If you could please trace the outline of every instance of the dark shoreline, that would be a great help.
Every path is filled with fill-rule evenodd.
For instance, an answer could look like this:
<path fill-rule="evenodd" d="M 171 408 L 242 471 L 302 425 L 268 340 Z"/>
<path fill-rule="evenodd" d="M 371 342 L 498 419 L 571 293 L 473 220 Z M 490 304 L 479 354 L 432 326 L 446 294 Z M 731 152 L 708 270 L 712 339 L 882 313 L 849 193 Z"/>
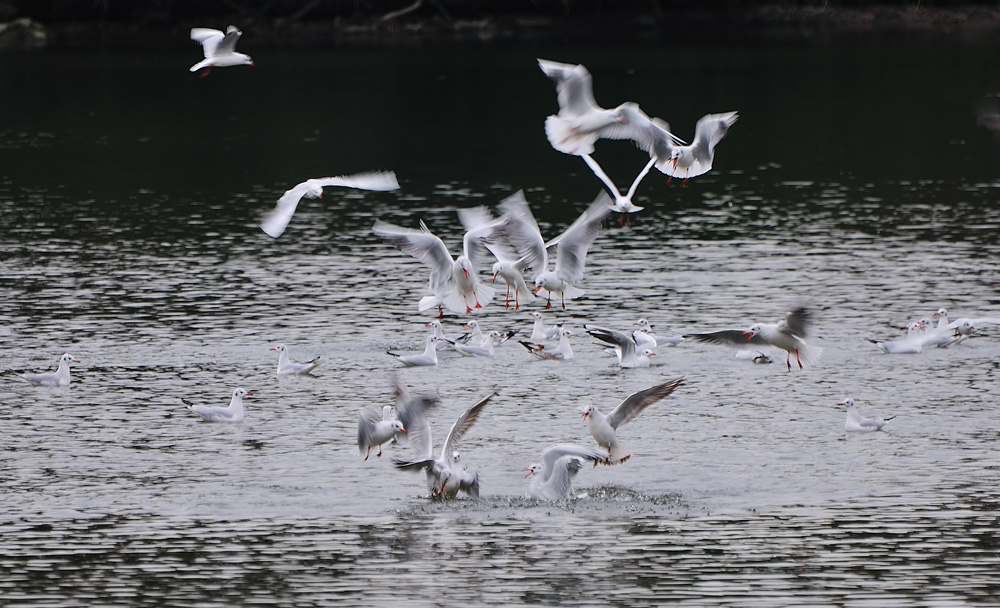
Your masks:
<path fill-rule="evenodd" d="M 970 6 L 954 8 L 888 7 L 851 8 L 831 7 L 792 7 L 771 5 L 747 10 L 698 10 L 646 12 L 632 10 L 588 12 L 557 16 L 521 13 L 486 13 L 474 18 L 463 17 L 449 18 L 429 12 L 383 21 L 377 16 L 294 21 L 286 18 L 260 18 L 239 14 L 195 21 L 167 19 L 132 21 L 99 20 L 40 23 L 23 17 L 0 26 L 0 49 L 55 48 L 149 47 L 153 48 L 187 45 L 187 31 L 193 26 L 223 27 L 231 22 L 245 31 L 245 40 L 268 47 L 365 46 L 405 46 L 459 43 L 504 44 L 535 42 L 602 45 L 793 42 L 876 37 L 925 37 L 967 41 L 1000 40 L 1000 8 Z"/>

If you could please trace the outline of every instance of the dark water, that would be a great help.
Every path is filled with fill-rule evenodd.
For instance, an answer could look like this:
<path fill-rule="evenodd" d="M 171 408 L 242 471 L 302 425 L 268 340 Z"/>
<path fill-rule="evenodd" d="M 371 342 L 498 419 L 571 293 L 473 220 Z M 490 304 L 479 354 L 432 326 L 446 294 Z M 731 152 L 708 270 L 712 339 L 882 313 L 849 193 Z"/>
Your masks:
<path fill-rule="evenodd" d="M 192 52 L 0 54 L 0 367 L 0 595 L 5 605 L 382 605 L 404 597 L 417 605 L 608 604 L 949 606 L 998 603 L 998 328 L 956 346 L 912 356 L 884 356 L 865 339 L 895 337 L 903 324 L 947 306 L 953 317 L 1000 317 L 999 138 L 976 123 L 978 107 L 1000 93 L 995 47 L 854 41 L 838 45 L 616 49 L 548 48 L 253 52 L 258 68 L 218 70 L 202 81 L 185 70 L 199 58 Z M 556 106 L 552 86 L 534 65 L 535 56 L 584 63 L 594 75 L 596 100 L 607 106 L 632 98 L 687 138 L 703 113 L 738 110 L 742 117 L 718 149 L 715 170 L 684 187 L 652 174 L 635 197 L 646 208 L 627 229 L 610 220 L 587 261 L 586 297 L 550 314 L 580 330 L 586 321 L 624 329 L 643 316 L 661 330 L 698 331 L 769 321 L 803 301 L 817 309 L 816 342 L 825 349 L 817 366 L 801 371 L 737 360 L 729 350 L 689 344 L 659 352 L 650 369 L 622 370 L 585 338 L 576 338 L 574 362 L 536 362 L 511 342 L 490 362 L 443 356 L 439 368 L 397 370 L 403 383 L 417 390 L 439 389 L 445 404 L 431 421 L 439 443 L 456 415 L 492 389 L 501 392 L 462 444 L 464 458 L 483 474 L 483 501 L 429 504 L 422 479 L 392 470 L 388 456 L 361 461 L 354 443 L 358 409 L 388 404 L 394 363 L 383 351 L 419 349 L 429 319 L 415 310 L 427 280 L 420 265 L 372 236 L 374 218 L 411 226 L 421 218 L 457 252 L 460 236 L 455 208 L 494 203 L 523 187 L 546 235 L 558 234 L 596 194 L 599 184 L 579 160 L 553 152 L 541 124 Z M 586 498 L 550 505 L 528 500 L 522 471 L 551 443 L 591 443 L 577 408 L 592 401 L 607 411 L 632 391 L 682 374 L 686 386 L 621 430 L 633 457 L 624 466 L 583 470 L 574 487 Z M 305 201 L 283 237 L 272 242 L 255 227 L 260 214 L 298 180 L 376 168 L 395 169 L 403 189 L 393 193 L 328 192 L 321 201 Z M 179 399 L 224 405 L 235 385 L 253 390 L 243 425 L 204 424 L 185 411 Z M 865 411 L 897 416 L 886 433 L 845 437 L 839 401 L 848 395 Z M 596 157 L 623 188 L 645 161 L 626 142 L 601 142 Z M 67 389 L 31 388 L 17 373 L 48 368 L 67 350 L 81 360 Z M 314 378 L 276 379 L 271 345 L 289 343 L 293 358 L 325 357 Z M 527 315 L 494 305 L 476 317 L 485 328 L 531 330 Z M 449 332 L 467 319 L 448 316 Z"/>

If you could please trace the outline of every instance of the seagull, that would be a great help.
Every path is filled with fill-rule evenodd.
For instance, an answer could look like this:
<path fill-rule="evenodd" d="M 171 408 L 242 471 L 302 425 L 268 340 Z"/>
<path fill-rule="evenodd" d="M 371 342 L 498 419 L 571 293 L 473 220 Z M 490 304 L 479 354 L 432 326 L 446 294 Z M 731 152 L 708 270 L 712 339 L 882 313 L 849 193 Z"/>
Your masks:
<path fill-rule="evenodd" d="M 381 416 L 378 412 L 370 410 L 363 410 L 359 413 L 358 432 L 358 442 L 359 450 L 364 456 L 364 461 L 368 460 L 372 447 L 378 446 L 377 458 L 382 456 L 382 445 L 403 436 L 406 430 L 400 421 L 392 418 L 391 406 L 383 406 Z"/>
<path fill-rule="evenodd" d="M 550 344 L 543 344 L 524 341 L 519 341 L 531 354 L 540 359 L 559 360 L 568 360 L 573 359 L 574 355 L 569 340 L 574 334 L 568 329 L 560 329 L 560 342 L 554 347 Z"/>
<path fill-rule="evenodd" d="M 511 200 L 505 201 L 500 207 L 505 213 L 503 226 L 509 240 L 535 270 L 534 283 L 535 292 L 545 289 L 547 296 L 546 308 L 551 308 L 551 298 L 554 293 L 560 294 L 564 310 L 565 300 L 581 296 L 584 292 L 575 286 L 583 277 L 587 250 L 599 234 L 603 220 L 610 212 L 610 197 L 602 191 L 584 213 L 560 235 L 547 243 L 544 242 L 529 208 L 523 201 Z M 556 246 L 556 262 L 553 270 L 548 270 L 548 259 L 546 249 Z"/>
<path fill-rule="evenodd" d="M 597 105 L 593 95 L 592 79 L 590 73 L 584 66 L 559 63 L 553 61 L 537 59 L 539 66 L 544 73 L 555 81 L 558 95 L 559 113 L 546 118 L 545 125 L 546 135 L 553 148 L 564 153 L 574 155 L 588 154 L 594 151 L 594 143 L 603 136 L 602 132 L 610 126 L 621 123 L 624 119 L 620 108 L 604 109 Z"/>
<path fill-rule="evenodd" d="M 648 346 L 649 342 L 644 342 L 644 346 L 640 347 L 635 336 L 644 336 L 641 331 L 636 330 L 632 336 L 618 331 L 592 325 L 585 325 L 588 334 L 597 339 L 607 344 L 611 344 L 618 359 L 619 366 L 623 368 L 644 368 L 650 366 L 650 357 L 655 355 L 654 351 Z"/>
<path fill-rule="evenodd" d="M 666 145 L 670 152 L 668 158 L 663 158 L 663 152 L 658 152 L 656 166 L 662 172 L 673 178 L 682 178 L 687 185 L 688 178 L 701 175 L 711 170 L 714 158 L 714 148 L 725 136 L 739 117 L 736 111 L 719 114 L 708 114 L 701 118 L 696 125 L 694 141 L 690 145 L 674 146 L 667 141 Z M 667 132 L 670 126 L 657 119 L 652 120 Z"/>
<path fill-rule="evenodd" d="M 613 109 L 603 109 L 594 101 L 591 75 L 584 66 L 567 64 L 539 59 L 538 63 L 543 72 L 556 82 L 560 110 L 557 115 L 547 117 L 545 125 L 546 135 L 553 148 L 564 153 L 577 156 L 592 154 L 597 139 L 629 139 L 648 151 L 655 147 L 662 149 L 666 147 L 658 138 L 667 138 L 683 143 L 651 120 L 634 102 L 626 102 Z"/>
<path fill-rule="evenodd" d="M 372 229 L 375 234 L 404 252 L 418 259 L 431 269 L 430 282 L 431 294 L 421 299 L 417 309 L 423 311 L 437 306 L 443 315 L 442 306 L 457 313 L 470 313 L 488 304 L 495 294 L 494 288 L 479 282 L 477 274 L 477 263 L 486 242 L 494 240 L 500 233 L 500 220 L 467 231 L 463 240 L 463 254 L 456 259 L 452 258 L 441 239 L 431 233 L 424 223 L 420 222 L 421 230 L 408 229 L 377 220 Z"/>
<path fill-rule="evenodd" d="M 261 228 L 269 237 L 278 238 L 285 230 L 302 198 L 314 199 L 323 197 L 323 187 L 343 187 L 373 191 L 386 191 L 397 190 L 399 186 L 394 171 L 386 172 L 370 172 L 351 175 L 310 179 L 295 186 L 284 193 L 278 200 L 275 208 L 264 215 L 261 222 Z"/>
<path fill-rule="evenodd" d="M 559 337 L 559 333 L 562 328 L 562 323 L 546 326 L 544 320 L 542 313 L 536 311 L 528 314 L 534 319 L 532 332 L 529 338 L 532 342 L 545 342 L 554 340 Z"/>
<path fill-rule="evenodd" d="M 656 334 L 653 330 L 648 320 L 643 317 L 633 324 L 637 325 L 642 333 L 653 340 L 653 347 L 667 346 L 670 347 L 675 346 L 683 342 L 684 338 L 680 335 L 672 336 L 661 336 Z M 637 337 L 637 344 L 640 344 L 641 338 Z"/>
<path fill-rule="evenodd" d="M 589 431 L 600 447 L 608 451 L 611 464 L 621 464 L 630 458 L 630 454 L 626 452 L 618 441 L 616 434 L 618 427 L 632 420 L 640 414 L 644 409 L 670 395 L 674 390 L 685 381 L 682 377 L 637 392 L 631 395 L 622 402 L 608 415 L 603 414 L 595 405 L 589 405 L 582 408 L 583 417 L 588 420 Z"/>
<path fill-rule="evenodd" d="M 469 331 L 458 339 L 464 344 L 476 346 L 483 344 L 487 339 L 479 325 L 478 321 L 474 319 L 466 323 L 465 326 Z"/>
<path fill-rule="evenodd" d="M 745 330 L 726 330 L 708 333 L 683 335 L 684 338 L 706 343 L 730 345 L 742 348 L 770 345 L 786 351 L 786 365 L 789 372 L 791 370 L 790 357 L 794 352 L 800 369 L 815 362 L 822 352 L 822 348 L 810 345 L 805 342 L 807 328 L 813 319 L 813 312 L 805 307 L 799 307 L 787 313 L 784 318 L 775 324 L 756 324 Z"/>
<path fill-rule="evenodd" d="M 535 301 L 535 296 L 528 288 L 522 273 L 530 266 L 528 258 L 524 257 L 518 259 L 508 247 L 495 238 L 482 241 L 485 248 L 489 250 L 497 260 L 492 269 L 492 283 L 496 283 L 498 277 L 502 278 L 506 284 L 505 309 L 510 308 L 510 290 L 514 287 L 515 310 L 519 310 L 520 302 L 522 298 L 528 303 Z M 461 221 L 466 230 L 473 230 L 481 226 L 494 225 L 495 220 L 483 206 L 466 209 L 460 209 L 458 213 Z M 519 191 L 503 200 L 500 205 L 509 200 L 525 201 L 523 191 Z M 500 218 L 500 223 L 506 222 L 506 218 Z"/>
<path fill-rule="evenodd" d="M 468 344 L 463 344 L 452 342 L 451 345 L 455 351 L 464 356 L 494 357 L 494 347 L 502 343 L 503 339 L 503 335 L 497 331 L 491 331 L 481 343 L 473 345 L 472 343 Z"/>
<path fill-rule="evenodd" d="M 606 465 L 610 464 L 610 455 L 606 452 L 597 449 L 567 444 L 562 444 L 546 448 L 542 453 L 542 462 L 533 464 L 523 470 L 528 472 L 525 477 L 531 477 L 529 495 L 534 499 L 551 501 L 572 497 L 572 479 L 582 467 L 585 460 Z"/>
<path fill-rule="evenodd" d="M 847 416 L 845 426 L 846 432 L 872 432 L 882 430 L 886 423 L 894 419 L 895 416 L 883 419 L 883 417 L 867 418 L 862 417 L 859 413 L 852 398 L 847 398 L 837 405 L 847 406 Z"/>
<path fill-rule="evenodd" d="M 60 357 L 58 367 L 55 372 L 43 373 L 28 373 L 22 374 L 22 377 L 29 381 L 32 385 L 49 387 L 62 386 L 67 386 L 71 383 L 70 368 L 70 363 L 80 363 L 77 359 L 69 353 L 65 353 Z"/>
<path fill-rule="evenodd" d="M 207 421 L 212 422 L 239 423 L 243 421 L 244 417 L 244 412 L 243 397 L 252 396 L 252 392 L 247 391 L 241 388 L 237 388 L 233 390 L 231 403 L 227 408 L 217 407 L 212 407 L 195 405 L 189 401 L 182 399 L 189 410 L 200 416 Z"/>
<path fill-rule="evenodd" d="M 417 354 L 402 355 L 387 350 L 386 353 L 397 358 L 404 366 L 433 366 L 438 364 L 437 353 L 437 343 L 441 340 L 432 334 L 426 337 L 424 352 Z"/>
<path fill-rule="evenodd" d="M 909 323 L 907 327 L 907 337 L 900 339 L 888 341 L 880 341 L 868 338 L 867 340 L 875 345 L 884 352 L 888 354 L 915 354 L 923 352 L 928 343 L 928 336 L 921 331 L 924 327 L 924 323 L 919 321 Z M 939 330 L 946 332 L 946 330 Z"/>
<path fill-rule="evenodd" d="M 294 362 L 290 360 L 287 347 L 283 344 L 271 348 L 272 351 L 279 351 L 279 360 L 277 366 L 277 376 L 298 375 L 309 375 L 320 363 L 320 355 L 305 363 Z"/>
<path fill-rule="evenodd" d="M 459 491 L 465 492 L 470 498 L 478 499 L 480 486 L 478 470 L 469 470 L 461 463 L 461 454 L 456 451 L 452 453 L 449 474 L 447 477 L 443 491 L 444 495 L 449 498 L 455 497 Z"/>
<path fill-rule="evenodd" d="M 427 326 L 432 328 L 432 335 L 440 340 L 436 343 L 436 349 L 439 350 L 450 348 L 450 344 L 448 343 L 455 341 L 445 337 L 443 330 L 443 324 L 438 320 L 434 320 L 426 324 Z"/>
<path fill-rule="evenodd" d="M 581 156 L 592 171 L 608 188 L 614 199 L 610 210 L 620 213 L 619 226 L 624 221 L 630 222 L 628 214 L 634 213 L 644 209 L 631 201 L 639 184 L 645 177 L 656 162 L 656 158 L 651 158 L 634 180 L 625 195 L 621 194 L 618 188 L 601 167 L 588 153 Z"/>
<path fill-rule="evenodd" d="M 191 39 L 202 44 L 204 53 L 205 59 L 190 67 L 190 72 L 196 72 L 203 68 L 208 68 L 201 74 L 201 78 L 207 76 L 213 67 L 223 67 L 243 65 L 255 66 L 250 56 L 242 53 L 235 52 L 235 47 L 242 33 L 239 29 L 230 24 L 225 33 L 218 30 L 207 28 L 192 28 L 190 32 Z"/>
<path fill-rule="evenodd" d="M 424 470 L 431 498 L 454 498 L 454 493 L 447 495 L 444 489 L 452 477 L 457 477 L 454 469 L 452 456 L 458 442 L 471 428 L 487 403 L 499 393 L 494 391 L 461 414 L 451 427 L 447 435 L 439 457 L 435 459 L 429 425 L 424 424 L 410 428 L 409 441 L 414 446 L 419 459 L 415 460 L 393 459 L 397 469 L 415 472 Z M 475 496 L 478 496 L 478 480 L 469 483 L 468 487 L 474 487 Z M 456 478 L 453 486 L 457 494 L 458 479 Z"/>

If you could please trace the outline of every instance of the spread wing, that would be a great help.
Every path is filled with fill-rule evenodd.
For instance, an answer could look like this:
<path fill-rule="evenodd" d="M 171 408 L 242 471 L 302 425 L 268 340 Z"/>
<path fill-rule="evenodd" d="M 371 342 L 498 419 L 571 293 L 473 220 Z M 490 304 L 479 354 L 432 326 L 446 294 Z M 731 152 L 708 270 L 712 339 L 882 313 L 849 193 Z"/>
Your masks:
<path fill-rule="evenodd" d="M 190 34 L 191 39 L 200 43 L 203 47 L 205 57 L 208 58 L 215 55 L 219 47 L 219 43 L 224 39 L 225 34 L 218 30 L 207 28 L 192 28 Z"/>
<path fill-rule="evenodd" d="M 620 140 L 627 139 L 632 141 L 638 147 L 659 160 L 664 160 L 670 157 L 672 142 L 681 141 L 669 132 L 669 125 L 661 121 L 655 122 L 642 111 L 636 103 L 628 102 L 618 107 L 625 121 L 613 123 L 600 131 L 601 138 Z"/>
<path fill-rule="evenodd" d="M 766 346 L 769 344 L 758 333 L 748 340 L 745 330 L 723 330 L 715 332 L 696 334 L 684 334 L 683 338 L 705 343 L 711 344 L 731 346 L 741 348 L 749 346 L 747 345 Z"/>
<path fill-rule="evenodd" d="M 428 411 L 438 406 L 440 401 L 433 395 L 422 395 L 410 396 L 396 379 L 394 383 L 394 391 L 397 415 L 407 432 L 408 439 L 418 457 L 432 459 L 432 440 L 430 427 L 426 417 Z"/>
<path fill-rule="evenodd" d="M 584 273 L 585 258 L 589 247 L 600 232 L 603 221 L 610 213 L 612 201 L 608 194 L 602 190 L 590 207 L 565 231 L 545 246 L 557 245 L 555 271 L 559 277 L 569 283 L 574 284 L 582 280 Z"/>
<path fill-rule="evenodd" d="M 814 313 L 808 307 L 799 307 L 787 312 L 783 320 L 778 323 L 778 330 L 803 338 L 807 336 L 808 328 L 814 318 Z"/>
<path fill-rule="evenodd" d="M 593 97 L 591 76 L 588 70 L 582 65 L 573 65 L 538 59 L 538 63 L 543 72 L 556 82 L 560 115 L 578 116 L 600 108 Z"/>
<path fill-rule="evenodd" d="M 454 261 L 440 238 L 432 234 L 421 221 L 421 230 L 408 229 L 377 220 L 372 229 L 373 233 L 408 254 L 421 261 L 431 269 L 431 285 L 434 290 L 442 289 L 454 279 L 453 271 Z"/>
<path fill-rule="evenodd" d="M 542 460 L 546 469 L 545 480 L 549 479 L 555 470 L 557 461 L 566 456 L 573 456 L 590 461 L 598 462 L 604 464 L 609 464 L 610 455 L 605 451 L 595 448 L 584 447 L 570 444 L 560 444 L 545 449 L 542 453 Z"/>
<path fill-rule="evenodd" d="M 620 349 L 620 356 L 621 360 L 630 359 L 635 356 L 636 348 L 636 343 L 632 337 L 622 332 L 592 325 L 584 325 L 588 334 L 601 341 L 615 346 Z"/>
<path fill-rule="evenodd" d="M 466 410 L 455 422 L 450 429 L 443 446 L 442 451 L 442 458 L 447 459 L 454 450 L 458 442 L 464 435 L 473 426 L 482 410 L 489 401 L 499 393 L 493 392 Z"/>
<path fill-rule="evenodd" d="M 376 423 L 381 419 L 378 413 L 368 410 L 363 410 L 359 413 L 358 432 L 358 442 L 359 450 L 363 456 L 368 446 L 371 445 L 372 437 Z"/>
<path fill-rule="evenodd" d="M 235 52 L 236 45 L 242 33 L 236 26 L 229 25 L 223 39 L 219 43 L 216 52 L 217 54 L 231 53 Z"/>
<path fill-rule="evenodd" d="M 310 184 L 308 180 L 299 184 L 285 192 L 278 200 L 274 209 L 264 214 L 261 220 L 261 229 L 270 237 L 277 238 L 283 233 L 295 212 L 300 201 L 310 188 Z"/>
<path fill-rule="evenodd" d="M 321 187 L 334 186 L 373 191 L 388 191 L 400 189 L 395 173 L 391 171 L 374 171 L 342 176 L 315 178 L 309 181 Z"/>
<path fill-rule="evenodd" d="M 503 225 L 503 229 L 508 239 L 521 258 L 524 267 L 531 267 L 536 273 L 546 269 L 547 261 L 546 247 L 535 219 L 529 207 L 522 191 L 518 191 L 500 203 L 497 207 L 504 212 L 505 221 Z"/>
<path fill-rule="evenodd" d="M 644 409 L 668 396 L 685 381 L 682 377 L 637 392 L 628 397 L 609 414 L 607 420 L 611 427 L 615 429 L 637 417 Z"/>

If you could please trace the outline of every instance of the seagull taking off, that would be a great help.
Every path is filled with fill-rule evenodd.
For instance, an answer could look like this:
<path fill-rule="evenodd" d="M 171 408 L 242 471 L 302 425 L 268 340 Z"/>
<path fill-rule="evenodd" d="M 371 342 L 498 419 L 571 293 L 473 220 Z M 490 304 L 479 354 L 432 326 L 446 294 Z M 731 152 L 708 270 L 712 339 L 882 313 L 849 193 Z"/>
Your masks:
<path fill-rule="evenodd" d="M 582 409 L 584 418 L 588 420 L 588 427 L 591 434 L 601 448 L 608 450 L 611 465 L 625 462 L 631 456 L 622 447 L 617 438 L 616 432 L 618 427 L 632 420 L 640 414 L 644 409 L 670 395 L 674 390 L 685 381 L 682 377 L 637 392 L 631 395 L 622 402 L 609 414 L 605 415 L 594 405 L 587 406 Z"/>

